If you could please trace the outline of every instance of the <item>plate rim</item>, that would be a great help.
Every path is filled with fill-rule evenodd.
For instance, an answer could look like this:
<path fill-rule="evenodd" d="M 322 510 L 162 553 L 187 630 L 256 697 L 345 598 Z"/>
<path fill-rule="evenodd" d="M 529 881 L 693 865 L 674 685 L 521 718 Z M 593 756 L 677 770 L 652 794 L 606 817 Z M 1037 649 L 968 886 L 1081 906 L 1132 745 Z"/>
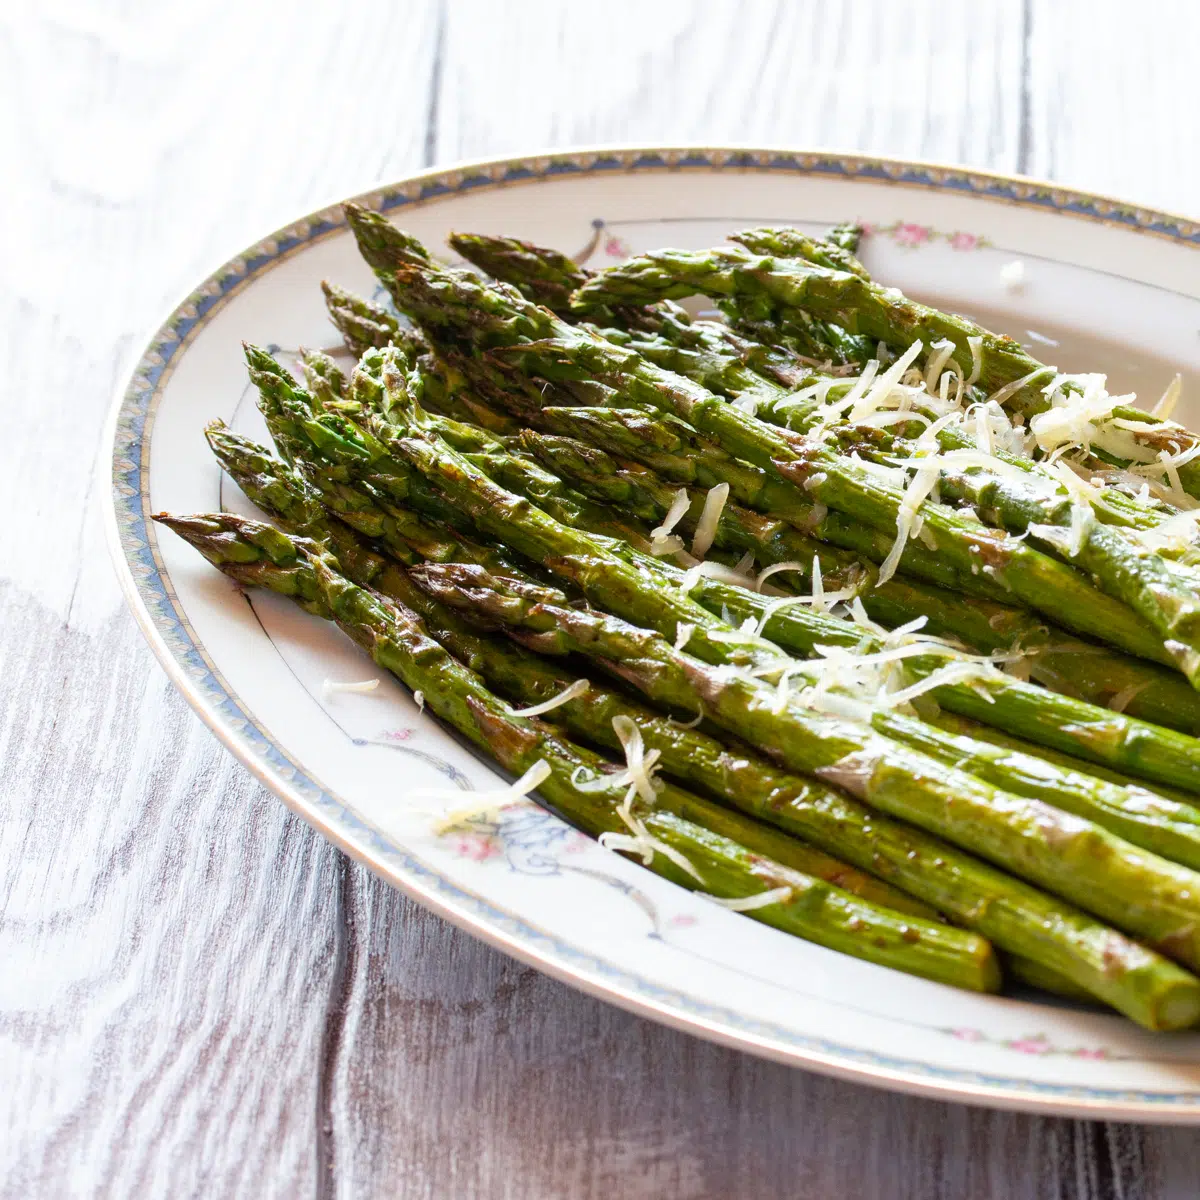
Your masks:
<path fill-rule="evenodd" d="M 138 504 L 146 504 L 155 407 L 177 360 L 206 322 L 246 285 L 297 251 L 340 230 L 346 222 L 332 210 L 349 199 L 382 211 L 421 206 L 464 192 L 593 175 L 727 170 L 764 174 L 779 172 L 930 190 L 949 190 L 1093 221 L 1200 249 L 1200 223 L 1177 214 L 1020 175 L 921 160 L 789 147 L 624 144 L 592 146 L 463 161 L 428 169 L 339 198 L 287 222 L 239 253 L 223 260 L 153 322 L 128 368 L 120 373 L 103 429 L 99 464 L 105 536 L 124 599 L 167 677 L 218 739 L 267 788 L 326 839 L 424 907 L 504 953 L 582 991 L 669 1027 L 750 1053 L 848 1081 L 939 1100 L 1054 1115 L 1147 1122 L 1200 1123 L 1200 1090 L 1176 1093 L 1051 1084 L 977 1072 L 961 1072 L 845 1047 L 830 1050 L 800 1045 L 678 1008 L 678 1001 L 656 999 L 648 992 L 670 990 L 645 979 L 643 992 L 531 943 L 532 925 L 520 934 L 501 928 L 503 920 L 486 921 L 469 909 L 483 900 L 394 845 L 389 854 L 407 859 L 406 865 L 388 861 L 387 840 L 318 781 L 307 791 L 284 777 L 235 730 L 190 676 L 139 588 L 131 547 L 126 544 L 118 511 L 121 481 L 132 468 L 119 443 L 122 416 L 133 401 L 141 373 L 147 373 L 147 407 L 135 440 L 140 452 Z M 143 544 L 178 627 L 204 663 L 222 697 L 240 709 L 240 700 L 205 653 L 176 602 L 170 577 L 158 556 L 155 530 L 146 528 Z M 156 350 L 176 326 L 190 321 L 164 361 Z M 323 793 L 341 812 L 336 819 L 319 808 L 311 792 Z M 286 763 L 291 758 L 260 728 L 259 733 Z M 617 967 L 619 975 L 638 977 L 629 968 Z"/>

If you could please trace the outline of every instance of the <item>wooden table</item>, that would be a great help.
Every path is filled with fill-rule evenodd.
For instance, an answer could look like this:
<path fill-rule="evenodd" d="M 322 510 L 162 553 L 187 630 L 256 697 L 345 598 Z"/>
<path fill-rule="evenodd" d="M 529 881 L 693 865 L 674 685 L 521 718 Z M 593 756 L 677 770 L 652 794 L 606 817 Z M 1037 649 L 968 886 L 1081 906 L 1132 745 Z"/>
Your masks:
<path fill-rule="evenodd" d="M 100 534 L 97 446 L 110 395 L 153 319 L 211 266 L 265 231 L 323 202 L 437 162 L 604 141 L 748 143 L 857 149 L 1020 171 L 1191 213 L 1200 212 L 1195 4 L 1082 0 L 918 0 L 535 3 L 465 0 L 276 6 L 268 2 L 68 4 L 2 7 L 0 337 L 6 376 L 0 481 L 0 793 L 0 1192 L 5 1196 L 775 1197 L 865 1198 L 1192 1197 L 1200 1190 L 1200 1132 L 1038 1119 L 907 1099 L 768 1064 L 653 1026 L 550 981 L 425 914 L 325 843 L 236 765 L 168 684 L 123 607 Z"/>

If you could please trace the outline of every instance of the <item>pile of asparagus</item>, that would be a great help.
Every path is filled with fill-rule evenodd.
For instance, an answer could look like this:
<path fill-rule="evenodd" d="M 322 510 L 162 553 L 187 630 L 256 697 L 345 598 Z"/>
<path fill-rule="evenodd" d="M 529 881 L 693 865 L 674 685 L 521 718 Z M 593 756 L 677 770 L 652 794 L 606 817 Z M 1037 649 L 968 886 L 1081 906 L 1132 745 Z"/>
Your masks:
<path fill-rule="evenodd" d="M 1174 1030 L 1200 1023 L 1200 553 L 1196 532 L 1200 442 L 1176 423 L 1108 394 L 1099 376 L 1063 376 L 1010 341 L 874 283 L 856 256 L 859 230 L 844 225 L 817 239 L 790 229 L 751 229 L 710 252 L 661 251 L 591 274 L 556 252 L 511 239 L 455 234 L 450 244 L 479 271 L 442 265 L 379 214 L 346 206 L 360 249 L 402 315 L 325 283 L 327 309 L 356 363 L 306 351 L 303 383 L 260 348 L 245 351 L 275 452 L 214 423 L 207 438 L 222 466 L 273 523 L 222 513 L 158 517 L 240 585 L 271 588 L 339 626 L 441 718 L 568 820 L 666 878 L 784 931 L 873 962 L 967 989 L 997 991 L 1005 978 L 1109 1005 L 1151 1030 Z M 698 295 L 715 298 L 720 318 L 696 319 L 675 301 Z"/>

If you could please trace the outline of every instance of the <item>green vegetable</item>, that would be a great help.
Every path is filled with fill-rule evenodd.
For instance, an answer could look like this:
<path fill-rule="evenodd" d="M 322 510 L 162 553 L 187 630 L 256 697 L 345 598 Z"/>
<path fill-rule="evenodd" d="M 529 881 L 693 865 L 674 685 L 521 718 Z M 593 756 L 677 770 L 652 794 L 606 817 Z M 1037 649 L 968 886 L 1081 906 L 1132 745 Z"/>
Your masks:
<path fill-rule="evenodd" d="M 492 576 L 476 566 L 423 565 L 412 568 L 412 577 L 446 603 L 479 611 L 489 618 L 536 634 L 539 649 L 581 653 L 600 661 L 653 702 L 676 709 L 700 705 L 709 719 L 795 770 L 834 784 L 890 815 L 907 820 L 1060 895 L 1187 964 L 1200 965 L 1200 875 L 1125 842 L 1094 823 L 1039 802 L 1002 791 L 849 719 L 807 710 L 795 701 L 780 703 L 775 690 L 743 671 L 717 668 L 677 649 L 656 633 L 598 611 L 569 608 L 556 590 Z"/>
<path fill-rule="evenodd" d="M 542 722 L 519 716 L 428 634 L 417 615 L 384 595 L 351 583 L 314 544 L 294 541 L 277 530 L 225 514 L 182 518 L 160 514 L 155 518 L 178 532 L 239 583 L 270 587 L 300 600 L 308 610 L 333 620 L 381 666 L 424 695 L 426 705 L 503 767 L 518 776 L 543 762 L 549 771 L 537 788 L 550 806 L 591 835 L 629 834 L 620 806 L 625 786 L 616 780 L 606 789 L 585 786 L 615 771 L 608 761 L 565 740 Z M 781 864 L 679 814 L 709 817 L 724 830 L 744 830 L 750 823 L 670 784 L 663 786 L 655 806 L 632 811 L 648 837 L 636 851 L 653 871 L 687 888 L 727 900 L 743 900 L 780 889 L 779 899 L 745 914 L 781 930 L 864 960 L 973 990 L 994 992 L 1000 984 L 999 968 L 990 944 L 978 935 L 865 901 L 838 887 Z M 242 562 L 244 543 L 267 552 L 259 562 Z M 783 835 L 753 831 L 761 846 L 780 844 Z M 1167 996 L 1170 1017 L 1181 1004 L 1179 990 Z M 228 528 L 234 522 L 242 540 L 230 539 Z"/>

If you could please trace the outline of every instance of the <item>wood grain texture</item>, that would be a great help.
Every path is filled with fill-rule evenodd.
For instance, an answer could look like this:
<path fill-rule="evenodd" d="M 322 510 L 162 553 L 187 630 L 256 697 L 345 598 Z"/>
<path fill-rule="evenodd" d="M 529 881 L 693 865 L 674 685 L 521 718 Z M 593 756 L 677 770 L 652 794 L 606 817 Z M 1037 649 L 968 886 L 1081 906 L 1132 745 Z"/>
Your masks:
<path fill-rule="evenodd" d="M 181 6 L 131 2 L 1 8 L 0 352 L 8 368 L 0 459 L 0 663 L 0 1196 L 649 1196 L 1178 1199 L 1195 1195 L 1200 1134 L 1006 1115 L 897 1097 L 778 1067 L 681 1036 L 588 999 L 496 954 L 418 909 L 331 849 L 237 767 L 173 692 L 122 609 L 96 519 L 95 451 L 110 392 L 151 319 L 220 257 L 305 208 L 436 161 L 606 141 L 733 141 L 835 146 L 1027 171 L 1200 212 L 1189 68 L 1200 21 L 1187 3 L 1142 5 L 1135 20 L 1112 0 L 788 2 L 483 2 L 326 4 L 284 13 L 265 0 Z"/>

